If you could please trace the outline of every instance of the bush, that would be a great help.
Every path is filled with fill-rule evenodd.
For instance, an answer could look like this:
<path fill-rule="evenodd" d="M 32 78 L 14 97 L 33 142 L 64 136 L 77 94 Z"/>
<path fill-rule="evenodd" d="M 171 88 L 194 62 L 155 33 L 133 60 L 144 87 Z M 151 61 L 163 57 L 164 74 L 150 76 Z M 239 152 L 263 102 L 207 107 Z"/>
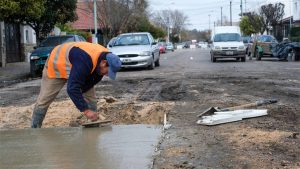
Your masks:
<path fill-rule="evenodd" d="M 87 41 L 91 36 L 92 38 L 92 34 L 89 32 L 84 31 L 75 29 L 70 26 L 71 25 L 65 24 L 57 24 L 56 26 L 61 29 L 62 32 L 66 32 L 68 34 L 73 34 L 80 35 L 86 39 Z"/>
<path fill-rule="evenodd" d="M 300 35 L 299 37 L 300 33 L 300 27 L 292 27 L 291 29 L 290 36 L 290 40 L 296 42 L 300 42 Z"/>
<path fill-rule="evenodd" d="M 297 37 L 292 37 L 289 39 L 293 42 L 300 42 L 300 36 L 295 36 Z"/>

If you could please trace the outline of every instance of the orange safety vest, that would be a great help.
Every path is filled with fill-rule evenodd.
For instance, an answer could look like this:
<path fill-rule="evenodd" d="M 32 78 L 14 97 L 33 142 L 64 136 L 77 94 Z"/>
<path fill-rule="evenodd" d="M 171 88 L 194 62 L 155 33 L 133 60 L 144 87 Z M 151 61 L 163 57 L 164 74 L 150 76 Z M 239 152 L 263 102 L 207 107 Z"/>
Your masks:
<path fill-rule="evenodd" d="M 47 69 L 47 74 L 49 78 L 61 78 L 68 79 L 72 65 L 69 60 L 69 53 L 72 47 L 78 47 L 86 52 L 91 58 L 93 65 L 93 67 L 91 73 L 94 71 L 97 65 L 98 59 L 100 56 L 102 52 L 108 52 L 108 49 L 100 45 L 86 42 L 68 42 L 70 43 L 65 43 L 61 45 L 55 47 L 50 54 L 46 64 L 48 68 Z"/>

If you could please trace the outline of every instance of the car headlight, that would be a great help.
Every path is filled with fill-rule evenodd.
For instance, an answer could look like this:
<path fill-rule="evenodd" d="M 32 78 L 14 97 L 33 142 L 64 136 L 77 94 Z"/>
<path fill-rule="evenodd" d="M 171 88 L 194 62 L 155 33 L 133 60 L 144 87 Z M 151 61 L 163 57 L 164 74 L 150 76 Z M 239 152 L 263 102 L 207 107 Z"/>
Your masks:
<path fill-rule="evenodd" d="M 32 60 L 36 60 L 40 58 L 39 56 L 31 56 L 30 59 Z"/>
<path fill-rule="evenodd" d="M 144 51 L 139 54 L 141 56 L 150 56 L 151 54 L 151 52 L 149 51 Z"/>
<path fill-rule="evenodd" d="M 215 51 L 216 50 L 220 50 L 222 48 L 219 46 L 214 46 Z"/>
<path fill-rule="evenodd" d="M 245 46 L 240 46 L 237 48 L 241 50 L 245 49 Z"/>

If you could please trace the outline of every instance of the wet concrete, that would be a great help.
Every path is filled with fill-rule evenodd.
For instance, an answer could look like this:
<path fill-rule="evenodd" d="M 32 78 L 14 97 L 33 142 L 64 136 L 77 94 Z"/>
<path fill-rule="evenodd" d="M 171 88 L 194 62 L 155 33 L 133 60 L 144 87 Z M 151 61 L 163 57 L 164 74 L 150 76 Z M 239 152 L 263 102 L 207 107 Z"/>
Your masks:
<path fill-rule="evenodd" d="M 158 126 L 150 125 L 118 125 L 116 126 L 107 126 L 99 128 L 54 128 L 40 129 L 4 130 L 0 130 L 0 168 L 8 168 L 13 169 L 18 168 L 27 169 L 31 168 L 40 169 L 88 169 L 136 169 L 151 168 L 153 159 L 152 158 L 162 130 Z"/>

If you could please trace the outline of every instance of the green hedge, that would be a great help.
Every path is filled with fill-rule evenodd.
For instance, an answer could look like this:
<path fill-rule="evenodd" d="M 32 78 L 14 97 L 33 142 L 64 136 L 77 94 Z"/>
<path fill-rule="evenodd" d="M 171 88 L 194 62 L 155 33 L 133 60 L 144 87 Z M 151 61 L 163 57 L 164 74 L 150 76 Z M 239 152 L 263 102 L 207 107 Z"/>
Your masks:
<path fill-rule="evenodd" d="M 293 27 L 291 28 L 290 39 L 291 41 L 300 42 L 300 27 Z"/>
<path fill-rule="evenodd" d="M 300 34 L 300 27 L 292 27 L 291 30 L 291 37 L 299 36 Z"/>
<path fill-rule="evenodd" d="M 65 24 L 57 24 L 56 26 L 61 29 L 62 32 L 66 32 L 68 34 L 75 34 L 83 36 L 87 41 L 88 39 L 88 38 L 92 37 L 92 34 L 89 32 L 84 31 L 75 29 L 70 26 L 71 25 Z"/>
<path fill-rule="evenodd" d="M 289 39 L 293 42 L 300 42 L 300 36 L 295 36 L 297 37 L 292 37 Z"/>

